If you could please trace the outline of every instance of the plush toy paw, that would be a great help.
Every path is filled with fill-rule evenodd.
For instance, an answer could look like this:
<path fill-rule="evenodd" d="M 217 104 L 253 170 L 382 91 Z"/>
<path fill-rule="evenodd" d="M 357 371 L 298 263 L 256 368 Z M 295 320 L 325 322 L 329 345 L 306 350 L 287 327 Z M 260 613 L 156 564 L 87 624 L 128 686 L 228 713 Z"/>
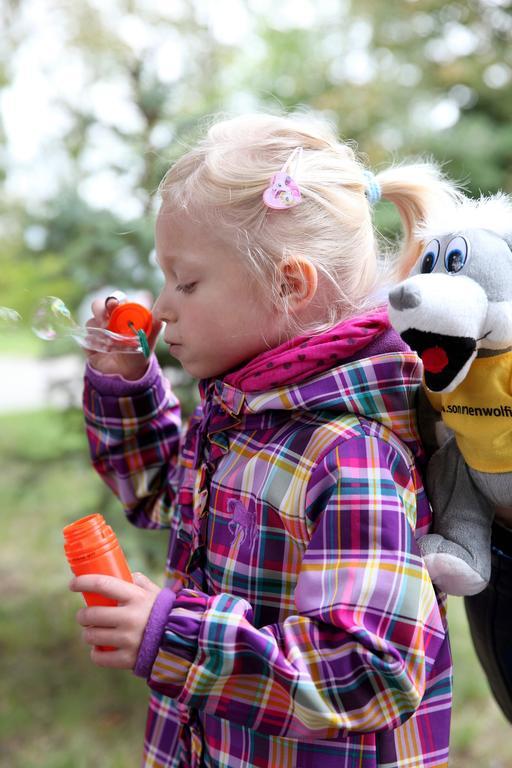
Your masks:
<path fill-rule="evenodd" d="M 426 566 L 433 583 L 442 591 L 455 596 L 468 596 L 476 594 L 482 591 L 487 585 L 488 581 L 484 579 L 475 571 L 463 561 L 456 557 L 447 553 L 438 553 L 429 555 L 424 558 Z"/>
<path fill-rule="evenodd" d="M 487 586 L 489 578 L 485 577 L 469 564 L 469 553 L 460 546 L 448 540 L 437 534 L 430 534 L 421 538 L 419 542 L 420 549 L 432 582 L 441 590 L 449 594 L 457 596 L 469 596 L 479 593 Z"/>

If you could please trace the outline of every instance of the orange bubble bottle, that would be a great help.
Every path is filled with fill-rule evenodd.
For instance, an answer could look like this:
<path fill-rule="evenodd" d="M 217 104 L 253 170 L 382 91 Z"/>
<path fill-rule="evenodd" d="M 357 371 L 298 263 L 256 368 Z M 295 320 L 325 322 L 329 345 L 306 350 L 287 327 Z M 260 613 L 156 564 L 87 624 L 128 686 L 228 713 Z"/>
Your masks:
<path fill-rule="evenodd" d="M 86 574 L 99 574 L 113 576 L 129 582 L 134 582 L 126 559 L 113 530 L 105 521 L 101 514 L 93 514 L 80 519 L 63 528 L 64 542 L 64 550 L 69 564 L 74 575 L 78 576 Z M 84 592 L 83 596 L 87 606 L 113 606 L 117 605 L 116 601 L 95 593 Z M 112 650 L 114 649 L 100 646 L 100 650 Z"/>

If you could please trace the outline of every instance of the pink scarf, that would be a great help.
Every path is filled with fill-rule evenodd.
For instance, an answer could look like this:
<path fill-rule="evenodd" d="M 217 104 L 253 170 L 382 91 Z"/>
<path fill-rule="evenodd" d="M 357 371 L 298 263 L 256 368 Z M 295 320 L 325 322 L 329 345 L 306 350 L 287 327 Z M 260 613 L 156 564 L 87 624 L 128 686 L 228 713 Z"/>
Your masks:
<path fill-rule="evenodd" d="M 249 362 L 243 367 L 227 375 L 224 380 L 228 385 L 246 392 L 266 391 L 273 388 L 297 383 L 336 366 L 345 360 L 352 357 L 390 327 L 386 309 L 381 307 L 364 315 L 357 316 L 344 321 L 320 334 L 296 337 L 275 348 L 261 354 Z"/>

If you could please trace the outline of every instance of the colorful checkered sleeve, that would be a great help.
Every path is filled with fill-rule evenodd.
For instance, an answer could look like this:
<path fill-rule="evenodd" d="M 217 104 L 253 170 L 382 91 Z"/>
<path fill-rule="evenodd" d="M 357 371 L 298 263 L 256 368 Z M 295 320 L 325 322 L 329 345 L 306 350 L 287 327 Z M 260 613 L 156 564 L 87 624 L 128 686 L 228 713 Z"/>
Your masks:
<path fill-rule="evenodd" d="M 198 590 L 182 590 L 170 614 L 149 681 L 152 688 L 190 706 L 263 733 L 298 739 L 334 738 L 350 731 L 375 732 L 395 728 L 408 719 L 423 701 L 427 671 L 445 647 L 445 629 L 432 585 L 415 543 L 413 531 L 414 497 L 407 458 L 379 437 L 364 436 L 348 439 L 329 451 L 310 477 L 306 509 L 311 535 L 303 560 L 295 594 L 296 612 L 280 623 L 261 627 L 253 626 L 251 605 L 244 599 L 227 594 L 209 596 Z M 428 695 L 444 698 L 450 693 L 441 689 Z"/>
<path fill-rule="evenodd" d="M 87 434 L 93 466 L 102 478 L 120 499 L 131 522 L 140 527 L 151 528 L 169 527 L 173 502 L 179 486 L 181 468 L 178 461 L 181 427 L 180 406 L 154 359 L 147 373 L 140 382 L 126 382 L 118 377 L 105 376 L 89 370 L 85 378 L 83 402 Z"/>

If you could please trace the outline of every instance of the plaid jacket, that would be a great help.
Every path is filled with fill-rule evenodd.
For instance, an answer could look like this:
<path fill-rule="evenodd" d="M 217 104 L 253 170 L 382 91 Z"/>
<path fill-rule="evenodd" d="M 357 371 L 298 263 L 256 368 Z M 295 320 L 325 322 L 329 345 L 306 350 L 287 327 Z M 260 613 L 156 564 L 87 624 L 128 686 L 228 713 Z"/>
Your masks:
<path fill-rule="evenodd" d="M 201 404 L 184 432 L 180 428 L 179 405 L 154 361 L 143 380 L 129 384 L 88 370 L 84 400 L 88 434 L 94 466 L 123 502 L 130 521 L 145 528 L 170 527 L 167 579 L 176 594 L 163 590 L 150 620 L 140 653 L 151 661 L 145 670 L 152 692 L 146 735 L 145 766 L 181 768 L 203 764 L 210 767 L 350 768 L 447 766 L 451 695 L 451 662 L 442 602 L 433 589 L 415 541 L 429 529 L 430 511 L 416 462 L 421 456 L 414 416 L 414 398 L 421 379 L 417 358 L 393 342 L 397 349 L 342 363 L 299 383 L 261 392 L 245 392 L 220 380 L 201 383 Z"/>

